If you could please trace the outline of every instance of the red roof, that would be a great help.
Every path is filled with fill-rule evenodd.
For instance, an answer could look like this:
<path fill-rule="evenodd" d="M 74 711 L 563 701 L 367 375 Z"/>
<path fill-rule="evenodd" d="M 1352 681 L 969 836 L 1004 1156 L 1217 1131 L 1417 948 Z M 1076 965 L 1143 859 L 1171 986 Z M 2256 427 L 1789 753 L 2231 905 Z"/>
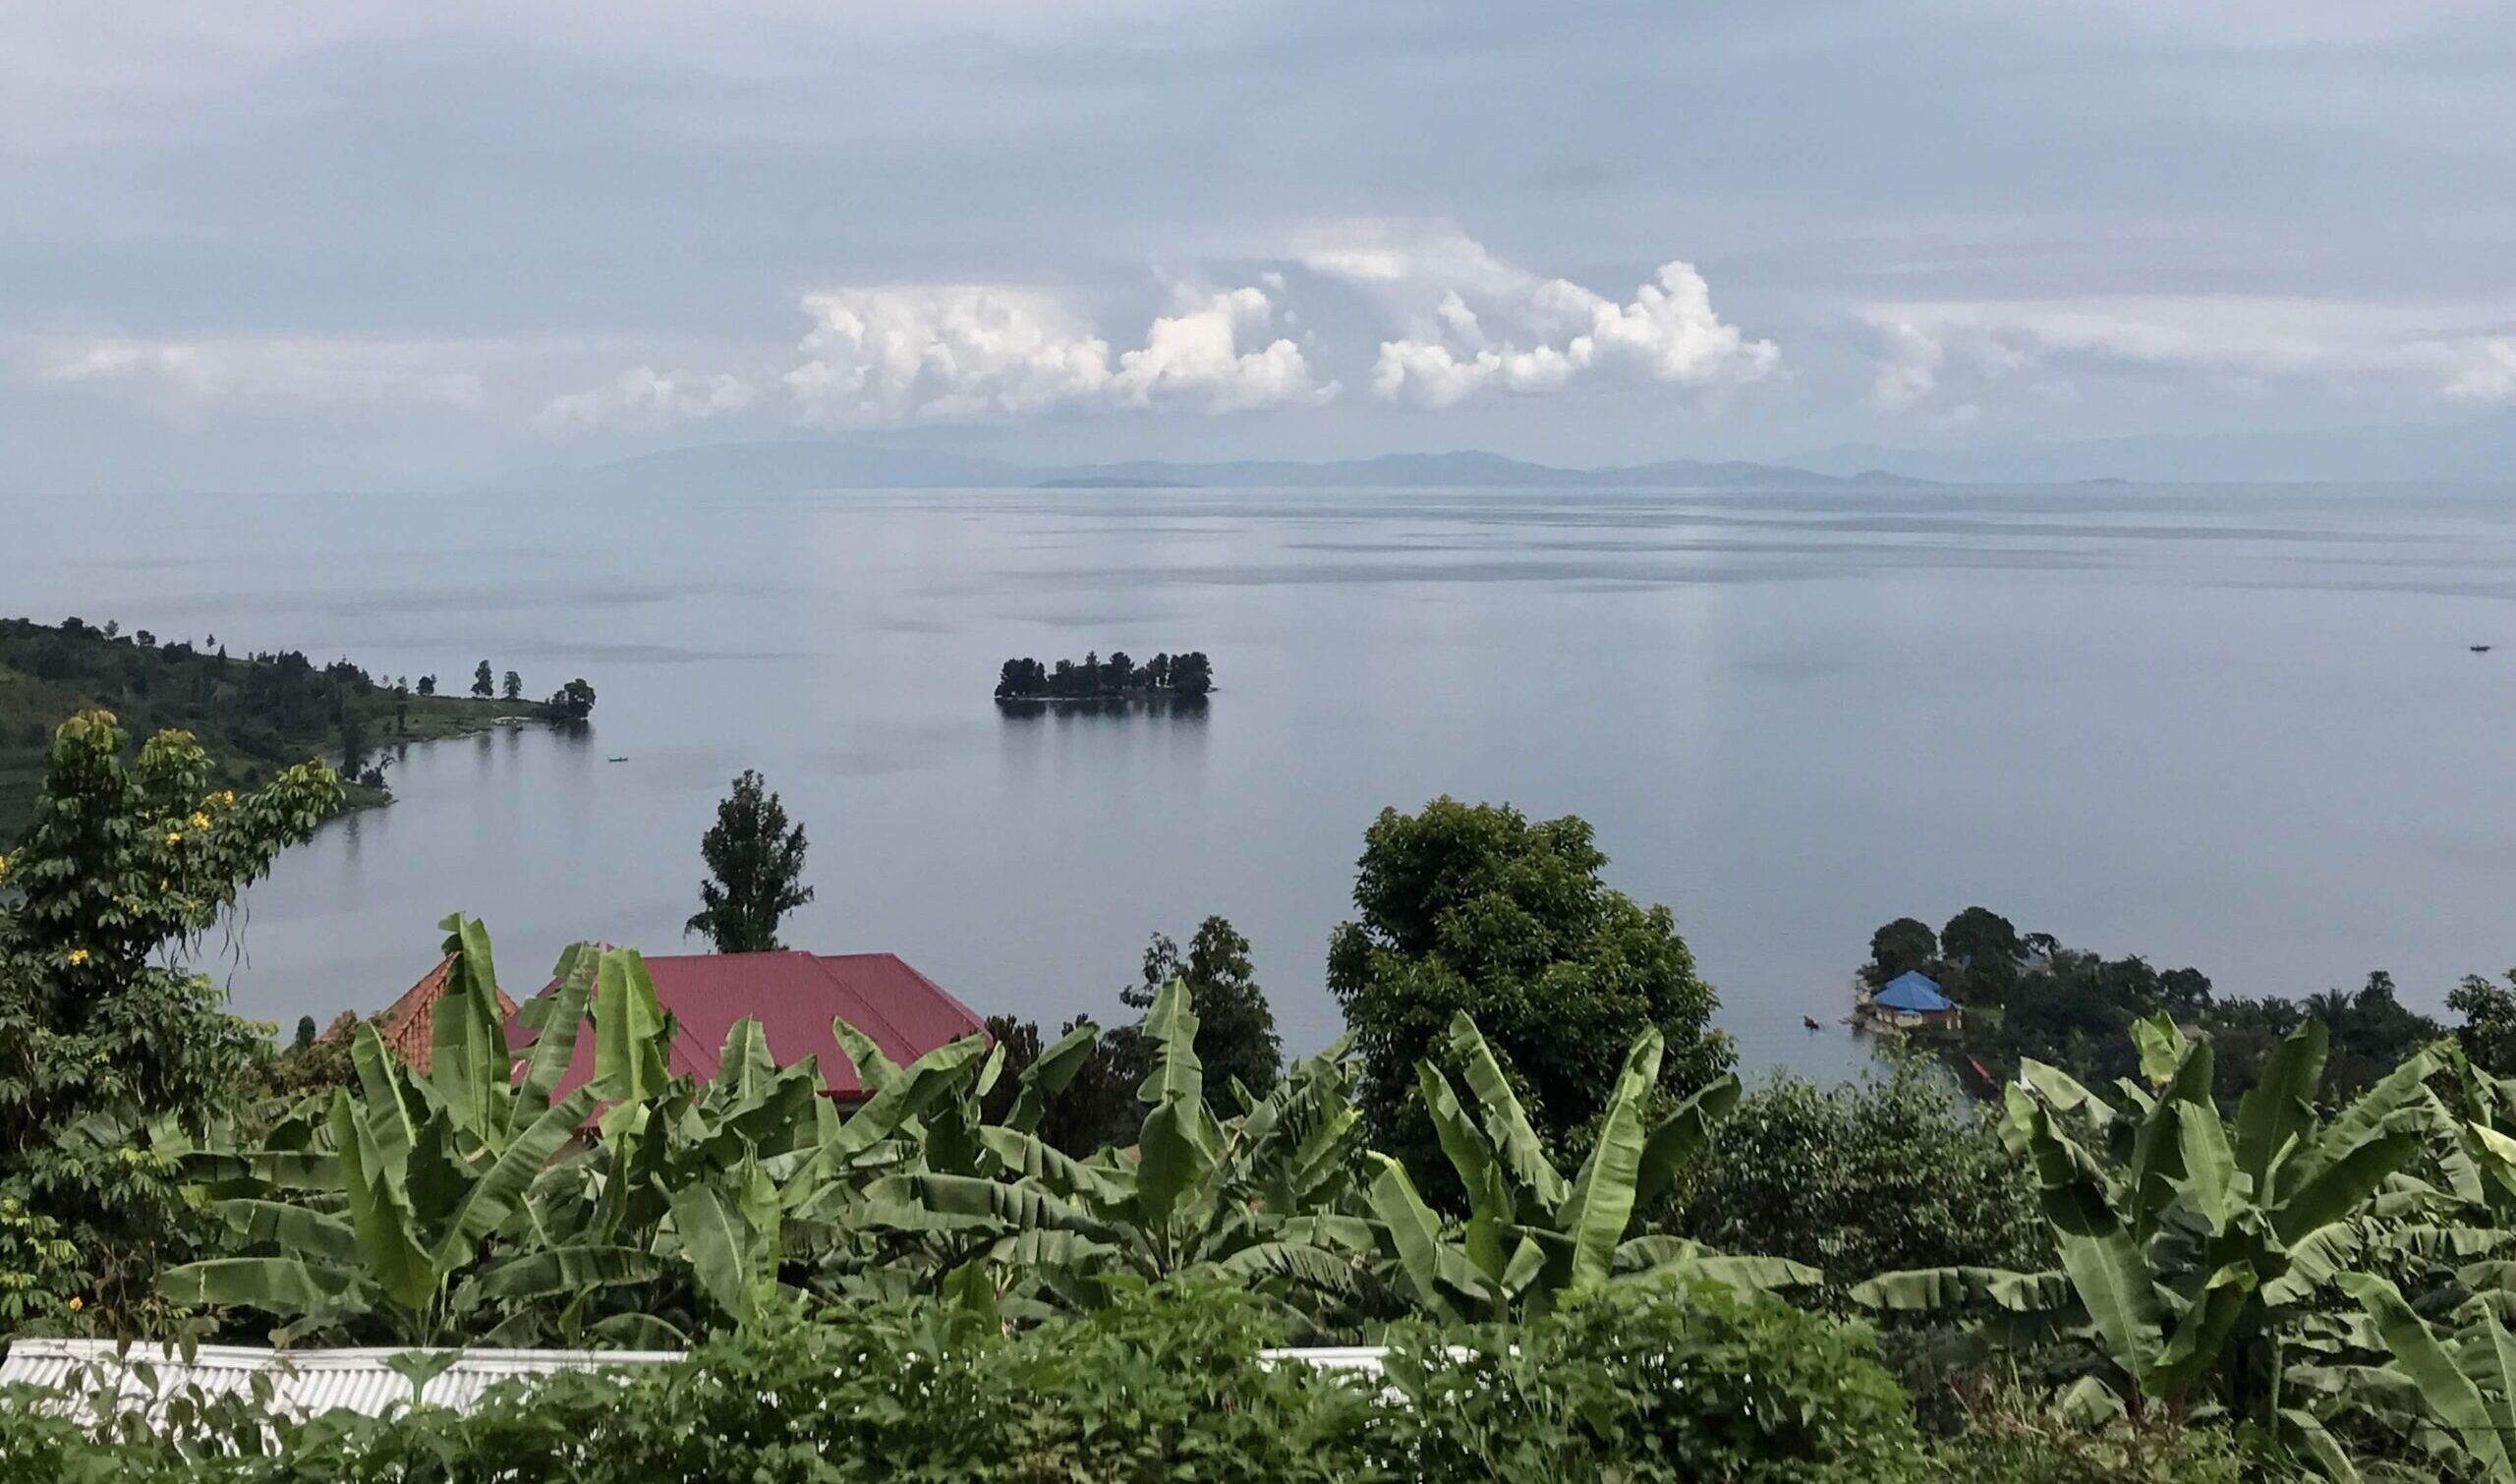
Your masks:
<path fill-rule="evenodd" d="M 431 1068 L 434 1008 L 443 994 L 452 959 L 449 955 L 374 1018 L 373 1023 L 382 1043 L 413 1070 L 425 1074 Z M 513 1017 L 518 1006 L 500 990 L 497 996 L 497 1010 L 502 1017 Z M 335 1028 L 344 1032 L 337 1037 L 328 1029 L 321 1040 L 348 1040 L 347 1027 L 338 1021 Z"/>
<path fill-rule="evenodd" d="M 904 1064 L 960 1037 L 983 1032 L 983 1021 L 966 1006 L 892 953 L 820 955 L 799 951 L 654 956 L 645 959 L 660 1007 L 675 1025 L 667 1059 L 668 1072 L 707 1081 L 715 1077 L 725 1034 L 737 1020 L 759 1019 L 775 1061 L 782 1065 L 816 1056 L 829 1095 L 847 1102 L 869 1095 L 829 1028 L 833 1018 L 842 1019 L 875 1042 L 893 1062 Z M 573 1090 L 593 1077 L 594 1036 L 582 1033 L 557 1094 Z M 526 1034 L 511 1026 L 511 1038 L 520 1045 Z"/>

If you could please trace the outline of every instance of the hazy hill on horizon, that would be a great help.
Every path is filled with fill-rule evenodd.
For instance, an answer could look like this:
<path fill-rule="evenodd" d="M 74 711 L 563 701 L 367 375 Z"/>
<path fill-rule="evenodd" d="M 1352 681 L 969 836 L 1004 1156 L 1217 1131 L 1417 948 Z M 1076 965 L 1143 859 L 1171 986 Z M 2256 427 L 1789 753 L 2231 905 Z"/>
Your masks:
<path fill-rule="evenodd" d="M 699 492 L 715 486 L 763 495 L 844 488 L 1022 487 L 1505 487 L 1795 488 L 1917 483 L 1876 470 L 1837 473 L 1756 462 L 1677 460 L 1596 469 L 1571 469 L 1477 451 L 1392 454 L 1349 460 L 1125 461 L 1094 464 L 1039 465 L 952 453 L 893 448 L 837 439 L 794 439 L 695 445 L 592 465 L 532 467 L 498 478 L 490 487 L 515 491 L 651 493 Z"/>

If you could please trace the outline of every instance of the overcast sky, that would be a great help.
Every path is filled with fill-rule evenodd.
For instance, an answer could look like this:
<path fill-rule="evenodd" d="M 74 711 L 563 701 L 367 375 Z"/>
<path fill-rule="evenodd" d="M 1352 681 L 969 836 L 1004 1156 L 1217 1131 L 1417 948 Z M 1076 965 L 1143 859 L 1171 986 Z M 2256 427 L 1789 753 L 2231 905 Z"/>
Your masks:
<path fill-rule="evenodd" d="M 1473 446 L 1577 464 L 1675 456 L 1778 457 L 1847 441 L 1945 448 L 2109 435 L 2465 420 L 2516 402 L 2516 18 L 2504 0 L 1698 0 L 1642 4 L 1183 0 L 403 4 L 0 3 L 0 479 L 21 487 L 428 485 L 682 443 L 829 432 L 1032 458 L 1317 456 Z"/>

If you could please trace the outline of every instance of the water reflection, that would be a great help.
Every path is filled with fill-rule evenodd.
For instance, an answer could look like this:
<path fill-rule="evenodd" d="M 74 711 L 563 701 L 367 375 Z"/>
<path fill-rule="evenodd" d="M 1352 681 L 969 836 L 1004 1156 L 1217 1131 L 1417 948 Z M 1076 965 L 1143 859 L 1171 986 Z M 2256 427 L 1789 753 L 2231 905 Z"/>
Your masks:
<path fill-rule="evenodd" d="M 1822 1074 L 1858 1063 L 1851 1037 L 1803 1030 L 1803 1013 L 1833 1021 L 1873 928 L 1901 914 L 1937 922 L 1977 901 L 2075 944 L 2202 967 L 2224 995 L 2308 994 L 2386 966 L 2423 1010 L 2463 973 L 2516 961 L 2516 771 L 2502 766 L 2516 687 L 2465 645 L 2516 633 L 2516 504 L 2500 492 L 1932 489 L 1728 494 L 1462 491 L 882 492 L 807 499 L 19 501 L 1 507 L 0 587 L 23 611 L 88 613 L 247 650 L 322 644 L 378 672 L 467 675 L 481 655 L 599 686 L 596 722 L 394 749 L 396 805 L 330 826 L 256 889 L 236 1002 L 258 1019 L 380 1008 L 435 960 L 438 917 L 460 906 L 488 918 L 510 975 L 529 979 L 579 937 L 672 951 L 695 901 L 698 838 L 734 773 L 758 767 L 810 833 L 816 901 L 786 924 L 799 947 L 895 950 L 976 1008 L 1056 1021 L 1108 1004 L 1154 930 L 1179 935 L 1214 911 L 1243 930 L 1291 1050 L 1316 1050 L 1341 1026 L 1321 979 L 1329 930 L 1348 914 L 1361 833 L 1379 810 L 1448 794 L 1590 819 L 1619 888 L 1673 907 L 1750 1067 L 1786 1061 Z M 990 707 L 1006 653 L 1067 653 L 1088 639 L 1199 644 L 1229 690 L 1205 704 Z M 169 585 L 167 562 L 198 560 L 221 581 Z M 430 576 L 453 565 L 479 581 L 451 599 Z M 588 570 L 625 602 L 585 602 Z"/>

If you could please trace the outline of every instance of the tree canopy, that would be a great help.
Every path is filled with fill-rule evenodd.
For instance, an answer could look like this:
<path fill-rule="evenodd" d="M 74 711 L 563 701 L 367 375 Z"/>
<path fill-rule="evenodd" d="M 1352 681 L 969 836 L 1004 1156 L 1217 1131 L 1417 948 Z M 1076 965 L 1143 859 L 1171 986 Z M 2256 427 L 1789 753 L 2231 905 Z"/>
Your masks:
<path fill-rule="evenodd" d="M 781 947 L 777 929 L 785 913 L 814 899 L 814 888 L 801 883 L 807 846 L 803 826 L 789 823 L 778 794 L 768 790 L 758 771 L 747 770 L 733 780 L 729 795 L 719 804 L 716 821 L 703 836 L 702 854 L 711 876 L 699 886 L 703 908 L 688 919 L 684 932 L 704 935 L 719 953 L 770 951 Z"/>
<path fill-rule="evenodd" d="M 1468 805 L 1441 796 L 1412 816 L 1386 809 L 1367 830 L 1354 894 L 1359 917 L 1334 930 L 1327 973 L 1364 1062 L 1361 1103 L 1377 1146 L 1439 1177 L 1433 1129 L 1417 1096 L 1416 1063 L 1441 1058 L 1444 1034 L 1456 1014 L 1470 1013 L 1501 1059 L 1541 1135 L 1561 1147 L 1604 1111 L 1628 1046 L 1646 1029 L 1657 1029 L 1667 1043 L 1656 1081 L 1664 1092 L 1682 1097 L 1720 1076 L 1734 1059 L 1728 1039 L 1708 1026 L 1717 998 L 1701 979 L 1667 906 L 1641 907 L 1600 880 L 1606 861 L 1585 822 L 1572 816 L 1534 824 L 1509 805 Z"/>
<path fill-rule="evenodd" d="M 73 1244 L 95 1304 L 118 1316 L 146 1305 L 154 1268 L 179 1252 L 197 1227 L 157 1130 L 200 1131 L 241 1099 L 266 1044 L 258 1028 L 230 1014 L 209 979 L 181 966 L 284 845 L 305 840 L 341 800 L 336 777 L 318 763 L 288 769 L 255 794 L 210 786 L 210 762 L 187 733 L 162 732 L 128 758 L 128 737 L 109 713 L 86 712 L 57 729 L 27 834 L 0 865 L 0 1194 L 47 1214 Z"/>
<path fill-rule="evenodd" d="M 1107 700 L 1155 697 L 1200 698 L 1213 690 L 1211 663 L 1203 653 L 1158 654 L 1140 666 L 1122 651 L 1113 651 L 1106 660 L 1093 651 L 1080 660 L 1058 659 L 1052 667 L 1035 658 L 1019 657 L 1003 660 L 995 694 L 1000 701 L 1056 700 Z"/>

